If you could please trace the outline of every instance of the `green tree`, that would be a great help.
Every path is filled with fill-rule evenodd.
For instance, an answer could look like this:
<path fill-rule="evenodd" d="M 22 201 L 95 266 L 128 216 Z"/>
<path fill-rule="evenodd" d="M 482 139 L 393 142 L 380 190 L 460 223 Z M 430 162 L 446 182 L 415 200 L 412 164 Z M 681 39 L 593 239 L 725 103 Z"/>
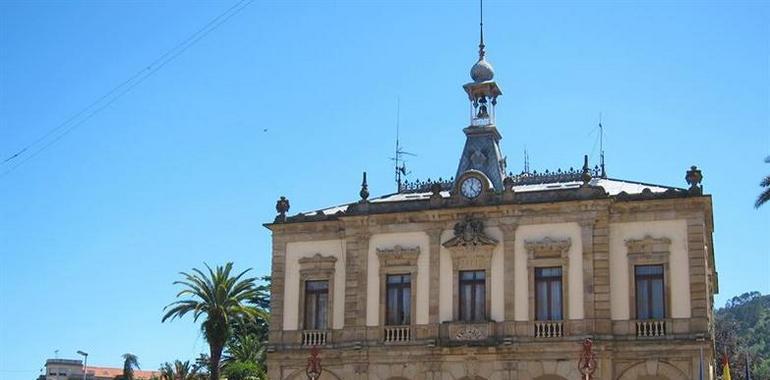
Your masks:
<path fill-rule="evenodd" d="M 163 363 L 159 369 L 161 380 L 198 380 L 202 378 L 199 365 L 191 364 L 189 360 L 184 362 L 176 359 L 173 365 L 168 362 Z"/>
<path fill-rule="evenodd" d="M 125 380 L 134 380 L 134 369 L 140 369 L 138 358 L 136 355 L 130 353 L 126 353 L 121 356 L 124 360 L 122 379 Z"/>
<path fill-rule="evenodd" d="M 184 272 L 180 273 L 185 279 L 173 282 L 176 285 L 180 285 L 184 288 L 177 294 L 177 298 L 184 298 L 168 305 L 164 308 L 165 314 L 161 321 L 171 320 L 182 317 L 191 312 L 196 323 L 200 317 L 204 317 L 201 327 L 204 336 L 209 345 L 210 357 L 210 366 L 209 371 L 211 380 L 219 380 L 220 362 L 223 350 L 232 330 L 232 326 L 239 321 L 251 320 L 261 315 L 259 310 L 247 304 L 256 296 L 255 278 L 243 278 L 250 269 L 233 276 L 232 271 L 233 264 L 229 262 L 223 266 L 217 266 L 215 271 L 205 264 L 209 274 L 205 274 L 195 267 L 192 274 Z"/>
<path fill-rule="evenodd" d="M 715 317 L 715 335 L 718 373 L 722 374 L 721 357 L 726 354 L 730 360 L 731 374 L 734 380 L 745 380 L 746 363 L 748 358 L 750 366 L 749 370 L 753 379 L 770 379 L 770 295 L 762 295 L 758 292 L 749 292 L 730 299 L 723 308 L 716 310 Z"/>
<path fill-rule="evenodd" d="M 223 373 L 228 380 L 257 380 L 266 378 L 263 369 L 253 362 L 246 362 L 236 361 L 230 363 L 224 368 Z"/>
<path fill-rule="evenodd" d="M 770 175 L 763 177 L 760 183 L 760 187 L 765 188 L 760 194 L 757 199 L 755 203 L 755 208 L 758 208 L 769 200 L 770 200 Z M 764 159 L 765 163 L 770 163 L 770 155 Z"/>
<path fill-rule="evenodd" d="M 260 374 L 257 378 L 265 378 L 266 368 L 266 352 L 269 324 L 269 310 L 271 277 L 265 276 L 259 279 L 263 281 L 257 288 L 256 296 L 251 300 L 251 304 L 259 311 L 257 317 L 253 319 L 239 321 L 234 324 L 231 336 L 226 346 L 226 352 L 223 361 L 225 370 L 234 363 L 238 363 L 242 367 L 247 363 L 252 363 L 256 365 Z"/>

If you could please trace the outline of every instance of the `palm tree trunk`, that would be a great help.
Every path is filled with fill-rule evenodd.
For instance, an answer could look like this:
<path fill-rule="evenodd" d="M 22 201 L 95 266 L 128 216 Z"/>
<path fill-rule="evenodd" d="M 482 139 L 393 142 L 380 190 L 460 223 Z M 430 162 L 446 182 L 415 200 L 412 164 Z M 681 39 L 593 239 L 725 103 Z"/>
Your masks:
<path fill-rule="evenodd" d="M 210 380 L 219 380 L 220 370 L 220 362 L 224 344 L 217 342 L 210 342 Z"/>

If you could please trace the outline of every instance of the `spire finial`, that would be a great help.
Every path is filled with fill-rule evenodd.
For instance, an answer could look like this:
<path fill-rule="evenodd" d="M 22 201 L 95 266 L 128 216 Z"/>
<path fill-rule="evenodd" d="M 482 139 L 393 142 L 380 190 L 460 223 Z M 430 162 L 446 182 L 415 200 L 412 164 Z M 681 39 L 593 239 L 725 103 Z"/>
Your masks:
<path fill-rule="evenodd" d="M 480 35 L 479 54 L 479 58 L 480 60 L 484 59 L 485 53 L 485 49 L 484 51 L 485 46 L 483 36 L 483 0 L 480 0 Z"/>
<path fill-rule="evenodd" d="M 370 194 L 369 195 L 367 180 L 367 175 L 365 170 L 363 173 L 363 178 L 361 186 L 361 189 L 359 194 L 361 198 L 361 202 L 366 202 Z"/>

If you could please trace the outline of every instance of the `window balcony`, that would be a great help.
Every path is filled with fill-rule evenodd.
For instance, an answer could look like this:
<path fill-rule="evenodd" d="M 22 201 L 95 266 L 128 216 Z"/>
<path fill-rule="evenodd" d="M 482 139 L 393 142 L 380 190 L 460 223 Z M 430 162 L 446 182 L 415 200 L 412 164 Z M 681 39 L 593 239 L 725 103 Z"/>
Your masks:
<path fill-rule="evenodd" d="M 657 320 L 638 320 L 635 322 L 636 328 L 636 337 L 663 337 L 667 335 L 667 324 L 666 320 L 661 319 Z"/>
<path fill-rule="evenodd" d="M 555 338 L 564 336 L 563 321 L 534 321 L 534 338 Z"/>
<path fill-rule="evenodd" d="M 329 330 L 303 330 L 301 337 L 301 346 L 323 346 L 327 344 L 328 340 Z"/>
<path fill-rule="evenodd" d="M 407 326 L 385 326 L 383 333 L 383 339 L 384 343 L 395 343 L 408 342 L 412 340 L 412 331 L 411 326 L 405 325 Z"/>

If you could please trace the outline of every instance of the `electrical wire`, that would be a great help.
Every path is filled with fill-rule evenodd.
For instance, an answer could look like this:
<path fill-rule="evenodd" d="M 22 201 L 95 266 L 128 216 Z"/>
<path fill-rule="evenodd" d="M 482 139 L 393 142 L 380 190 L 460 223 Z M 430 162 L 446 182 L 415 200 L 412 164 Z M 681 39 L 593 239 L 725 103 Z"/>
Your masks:
<path fill-rule="evenodd" d="M 171 62 L 199 41 L 218 28 L 251 4 L 255 0 L 240 0 L 232 6 L 212 19 L 185 39 L 164 53 L 130 77 L 113 88 L 60 124 L 45 133 L 31 143 L 11 155 L 2 162 L 0 166 L 10 164 L 9 168 L 0 175 L 1 179 L 54 144 L 112 104 Z M 39 148 L 26 155 L 23 154 L 39 144 L 44 144 Z M 22 159 L 16 161 L 17 157 Z M 57 136 L 56 133 L 62 131 Z"/>

